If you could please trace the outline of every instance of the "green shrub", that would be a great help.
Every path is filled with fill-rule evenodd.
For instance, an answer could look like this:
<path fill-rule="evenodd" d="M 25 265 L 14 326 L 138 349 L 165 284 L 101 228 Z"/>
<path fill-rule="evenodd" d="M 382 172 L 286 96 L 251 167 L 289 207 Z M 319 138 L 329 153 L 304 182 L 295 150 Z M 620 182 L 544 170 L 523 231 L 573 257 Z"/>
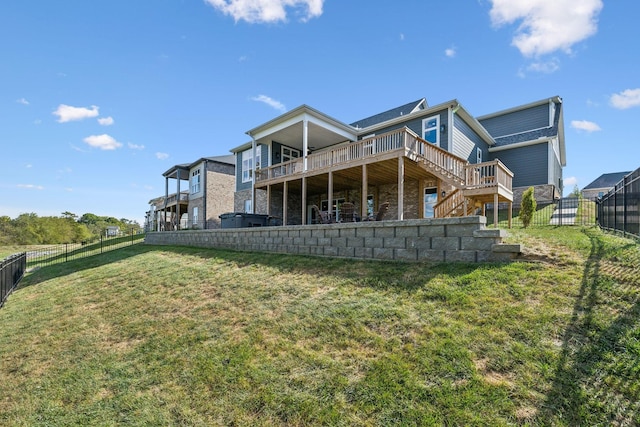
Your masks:
<path fill-rule="evenodd" d="M 529 187 L 522 195 L 521 207 L 519 216 L 524 228 L 527 228 L 530 224 L 534 214 L 536 210 L 536 201 L 534 195 L 534 187 Z"/>

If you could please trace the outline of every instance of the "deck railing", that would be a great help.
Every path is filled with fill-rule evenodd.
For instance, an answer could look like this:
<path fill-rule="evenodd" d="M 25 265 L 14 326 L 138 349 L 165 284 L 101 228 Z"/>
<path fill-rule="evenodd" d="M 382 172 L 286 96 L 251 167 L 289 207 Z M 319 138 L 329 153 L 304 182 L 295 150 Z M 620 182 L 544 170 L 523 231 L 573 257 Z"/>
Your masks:
<path fill-rule="evenodd" d="M 408 129 L 404 128 L 378 135 L 358 141 L 310 154 L 306 157 L 307 165 L 307 172 L 313 172 L 334 166 L 347 164 L 397 150 L 405 150 L 405 154 L 416 160 L 462 178 L 464 177 L 464 168 L 466 161 L 448 152 L 421 139 Z M 261 169 L 256 174 L 256 182 L 304 173 L 304 158 L 298 158 Z"/>
<path fill-rule="evenodd" d="M 492 161 L 475 164 L 469 164 L 465 166 L 465 181 L 467 189 L 475 189 L 489 187 L 501 186 L 510 190 L 512 189 L 513 172 L 512 172 L 499 160 Z"/>
<path fill-rule="evenodd" d="M 178 199 L 180 202 L 188 202 L 189 198 L 189 194 L 187 193 L 181 193 L 179 197 L 179 199 L 178 198 L 176 194 L 170 195 L 168 196 L 167 201 L 167 205 L 175 204 Z"/>

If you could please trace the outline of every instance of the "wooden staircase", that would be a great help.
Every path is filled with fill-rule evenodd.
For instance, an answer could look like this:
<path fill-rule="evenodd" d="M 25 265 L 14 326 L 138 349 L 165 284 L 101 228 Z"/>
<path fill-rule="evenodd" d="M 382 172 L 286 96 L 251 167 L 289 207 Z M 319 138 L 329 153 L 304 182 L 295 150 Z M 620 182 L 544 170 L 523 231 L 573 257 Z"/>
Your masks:
<path fill-rule="evenodd" d="M 503 164 L 498 160 L 473 164 L 442 149 L 420 138 L 411 132 L 411 137 L 407 144 L 407 157 L 414 161 L 424 169 L 445 183 L 454 187 L 445 198 L 435 205 L 434 215 L 439 218 L 474 215 L 486 203 L 513 202 L 512 181 L 513 173 Z"/>

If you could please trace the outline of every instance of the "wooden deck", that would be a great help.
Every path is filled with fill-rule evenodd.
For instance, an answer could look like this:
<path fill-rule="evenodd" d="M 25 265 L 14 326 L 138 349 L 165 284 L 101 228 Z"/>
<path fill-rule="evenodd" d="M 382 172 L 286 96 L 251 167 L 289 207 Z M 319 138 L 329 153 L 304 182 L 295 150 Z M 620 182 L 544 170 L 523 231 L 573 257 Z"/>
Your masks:
<path fill-rule="evenodd" d="M 267 167 L 256 171 L 255 188 L 279 187 L 285 183 L 293 188 L 301 184 L 303 177 L 307 191 L 325 192 L 330 185 L 334 191 L 349 187 L 366 179 L 367 185 L 374 186 L 402 181 L 406 178 L 413 179 L 423 179 L 427 177 L 434 177 L 457 189 L 436 205 L 436 218 L 469 213 L 467 207 L 460 213 L 462 206 L 473 206 L 483 203 L 513 202 L 512 185 L 513 173 L 498 160 L 476 164 L 472 164 L 420 138 L 408 128 L 398 130 L 313 153 L 301 158 Z M 362 172 L 366 165 L 366 173 Z"/>

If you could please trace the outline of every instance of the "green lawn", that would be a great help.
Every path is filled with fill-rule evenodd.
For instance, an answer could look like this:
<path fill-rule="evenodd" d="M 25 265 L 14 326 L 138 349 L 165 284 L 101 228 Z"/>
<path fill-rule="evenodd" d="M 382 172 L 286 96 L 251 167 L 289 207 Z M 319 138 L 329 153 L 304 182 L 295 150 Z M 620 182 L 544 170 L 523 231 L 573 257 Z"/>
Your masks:
<path fill-rule="evenodd" d="M 527 259 L 509 264 L 407 264 L 250 253 L 178 247 L 131 246 L 105 254 L 43 268 L 28 275 L 0 311 L 0 426 L 218 425 L 333 425 L 356 426 L 391 425 L 640 425 L 640 251 L 637 243 L 586 228 L 512 229 L 509 241 L 525 244 Z"/>

